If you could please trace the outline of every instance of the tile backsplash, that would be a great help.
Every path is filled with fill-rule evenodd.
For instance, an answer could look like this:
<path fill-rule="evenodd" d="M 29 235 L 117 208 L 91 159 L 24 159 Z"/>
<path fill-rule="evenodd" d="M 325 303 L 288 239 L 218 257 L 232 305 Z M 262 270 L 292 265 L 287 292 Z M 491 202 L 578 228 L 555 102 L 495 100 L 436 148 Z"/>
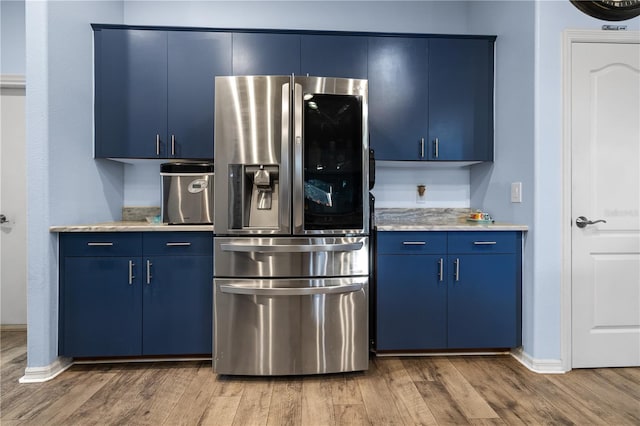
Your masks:
<path fill-rule="evenodd" d="M 461 167 L 457 165 L 410 162 L 397 162 L 377 161 L 376 168 L 376 184 L 372 192 L 376 198 L 376 208 L 470 208 L 470 171 L 468 167 Z M 425 185 L 425 191 L 424 196 L 418 199 L 418 185 Z"/>
<path fill-rule="evenodd" d="M 376 208 L 470 208 L 470 168 L 454 164 L 442 163 L 376 161 L 376 185 L 372 192 L 376 198 Z M 133 164 L 125 164 L 124 206 L 156 206 L 161 205 L 161 194 L 160 161 L 148 160 L 150 162 L 141 162 Z M 423 199 L 418 202 L 417 186 L 421 184 L 425 185 L 426 189 Z"/>
<path fill-rule="evenodd" d="M 161 208 L 157 206 L 153 207 L 140 207 L 126 206 L 122 208 L 122 221 L 145 221 L 147 217 L 153 217 L 159 215 L 161 211 Z"/>

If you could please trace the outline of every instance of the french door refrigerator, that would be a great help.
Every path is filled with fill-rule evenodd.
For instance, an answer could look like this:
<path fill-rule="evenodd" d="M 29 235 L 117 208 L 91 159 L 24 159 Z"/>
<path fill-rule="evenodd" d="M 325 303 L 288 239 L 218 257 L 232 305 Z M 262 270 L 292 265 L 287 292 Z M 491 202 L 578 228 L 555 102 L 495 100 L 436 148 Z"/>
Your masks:
<path fill-rule="evenodd" d="M 369 214 L 368 85 L 366 80 L 314 77 L 280 76 L 215 77 L 215 161 L 216 165 L 214 222 L 216 234 L 214 252 L 214 368 L 218 374 L 256 375 L 294 375 L 366 370 L 368 366 L 369 248 Z"/>

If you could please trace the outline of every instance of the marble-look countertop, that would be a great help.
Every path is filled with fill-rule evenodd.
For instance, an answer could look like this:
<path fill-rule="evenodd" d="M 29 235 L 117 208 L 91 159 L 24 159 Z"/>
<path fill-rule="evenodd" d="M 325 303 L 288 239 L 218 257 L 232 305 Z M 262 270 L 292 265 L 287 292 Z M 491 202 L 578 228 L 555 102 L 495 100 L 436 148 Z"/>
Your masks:
<path fill-rule="evenodd" d="M 213 232 L 214 228 L 213 225 L 171 225 L 159 223 L 149 223 L 145 221 L 117 221 L 83 225 L 72 225 L 50 226 L 50 232 L 62 233 L 63 232 L 146 232 L 163 231 L 167 232 L 198 231 L 206 231 Z"/>
<path fill-rule="evenodd" d="M 465 220 L 472 209 L 460 208 L 378 208 L 375 212 L 375 221 L 378 231 L 458 231 L 528 231 L 527 225 L 507 223 L 498 221 L 491 223 L 476 223 Z M 214 231 L 214 225 L 179 225 L 155 224 L 144 221 L 116 221 L 110 222 L 81 225 L 63 225 L 50 227 L 50 232 L 117 232 L 194 231 Z"/>
<path fill-rule="evenodd" d="M 375 221 L 378 231 L 528 231 L 527 225 L 515 224 L 497 221 L 489 223 L 478 223 L 465 220 L 472 210 L 464 208 L 378 208 L 375 212 Z"/>

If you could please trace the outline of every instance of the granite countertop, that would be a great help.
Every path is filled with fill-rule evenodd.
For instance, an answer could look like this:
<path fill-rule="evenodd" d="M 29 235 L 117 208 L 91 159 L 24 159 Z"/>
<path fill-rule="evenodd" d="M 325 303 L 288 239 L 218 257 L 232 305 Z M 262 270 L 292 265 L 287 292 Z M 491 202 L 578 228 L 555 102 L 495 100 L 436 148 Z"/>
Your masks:
<path fill-rule="evenodd" d="M 507 223 L 497 221 L 488 223 L 477 223 L 466 220 L 468 214 L 473 210 L 465 208 L 378 208 L 375 212 L 375 221 L 378 231 L 528 231 L 527 225 Z"/>
<path fill-rule="evenodd" d="M 90 224 L 78 225 L 69 225 L 51 226 L 49 230 L 56 233 L 67 232 L 135 232 L 160 231 L 171 232 L 175 231 L 179 232 L 184 231 L 204 231 L 213 232 L 214 228 L 212 224 L 204 225 L 170 225 L 163 223 L 149 223 L 146 218 L 154 218 L 159 219 L 161 211 L 160 207 L 129 207 L 125 206 L 122 210 L 122 220 Z"/>
<path fill-rule="evenodd" d="M 527 225 L 515 224 L 496 221 L 491 223 L 477 223 L 466 221 L 467 216 L 473 210 L 466 208 L 377 208 L 375 212 L 375 221 L 378 231 L 503 231 L 528 231 Z M 160 223 L 149 223 L 143 218 L 157 214 L 160 210 L 143 210 L 136 208 L 123 211 L 123 221 L 117 221 L 80 225 L 63 225 L 50 227 L 50 232 L 116 232 L 179 231 L 214 231 L 214 225 L 171 225 Z"/>
<path fill-rule="evenodd" d="M 213 232 L 214 228 L 213 225 L 171 225 L 159 223 L 154 224 L 143 221 L 116 221 L 82 225 L 72 225 L 52 226 L 49 228 L 50 232 L 55 232 L 59 233 L 66 232 L 146 232 L 164 231 L 167 232 L 198 231 L 206 231 Z"/>

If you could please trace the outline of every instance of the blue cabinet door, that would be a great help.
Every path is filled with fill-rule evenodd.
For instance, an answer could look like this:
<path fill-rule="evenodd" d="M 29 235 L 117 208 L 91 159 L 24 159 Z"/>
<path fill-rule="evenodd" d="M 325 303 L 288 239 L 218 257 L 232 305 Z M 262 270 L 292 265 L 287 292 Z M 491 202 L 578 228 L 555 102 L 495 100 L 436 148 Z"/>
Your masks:
<path fill-rule="evenodd" d="M 301 40 L 301 74 L 313 76 L 366 79 L 367 75 L 367 38 L 355 36 L 311 35 L 302 35 Z"/>
<path fill-rule="evenodd" d="M 142 312 L 142 277 L 139 258 L 121 257 L 64 257 L 62 267 L 64 272 L 61 284 L 61 337 L 60 354 L 65 356 L 82 357 L 134 356 L 141 354 L 142 329 L 140 319 Z"/>
<path fill-rule="evenodd" d="M 379 255 L 377 274 L 377 333 L 376 342 L 377 350 L 412 350 L 445 348 L 447 343 L 447 312 L 446 307 L 447 285 L 443 274 L 441 282 L 440 267 L 443 256 L 431 255 L 406 255 Z"/>
<path fill-rule="evenodd" d="M 233 33 L 233 58 L 232 67 L 233 75 L 283 75 L 300 74 L 300 35 L 294 34 L 243 33 Z"/>
<path fill-rule="evenodd" d="M 141 30 L 103 29 L 96 32 L 96 157 L 161 158 L 167 155 L 167 33 L 163 31 Z"/>
<path fill-rule="evenodd" d="M 420 38 L 379 37 L 370 37 L 368 43 L 369 113 L 370 145 L 376 151 L 376 160 L 419 160 L 426 159 L 426 146 L 423 150 L 428 130 L 428 98 L 429 94 L 428 75 L 428 40 Z"/>
<path fill-rule="evenodd" d="M 231 75 L 231 33 L 184 31 L 169 31 L 168 36 L 168 135 L 167 156 L 173 158 L 213 159 L 213 150 L 215 75 Z"/>
<path fill-rule="evenodd" d="M 154 256 L 144 258 L 145 275 L 143 284 L 142 349 L 143 355 L 169 355 L 212 354 L 212 295 L 213 267 L 212 256 Z"/>
<path fill-rule="evenodd" d="M 475 254 L 449 255 L 449 261 L 448 308 L 448 347 L 455 349 L 495 348 L 512 348 L 520 345 L 520 298 L 518 268 L 519 259 L 514 252 L 509 254 Z M 455 270 L 459 271 L 456 278 Z"/>
<path fill-rule="evenodd" d="M 493 161 L 493 41 L 482 39 L 430 39 L 429 44 L 429 123 L 428 160 L 479 161 Z"/>

